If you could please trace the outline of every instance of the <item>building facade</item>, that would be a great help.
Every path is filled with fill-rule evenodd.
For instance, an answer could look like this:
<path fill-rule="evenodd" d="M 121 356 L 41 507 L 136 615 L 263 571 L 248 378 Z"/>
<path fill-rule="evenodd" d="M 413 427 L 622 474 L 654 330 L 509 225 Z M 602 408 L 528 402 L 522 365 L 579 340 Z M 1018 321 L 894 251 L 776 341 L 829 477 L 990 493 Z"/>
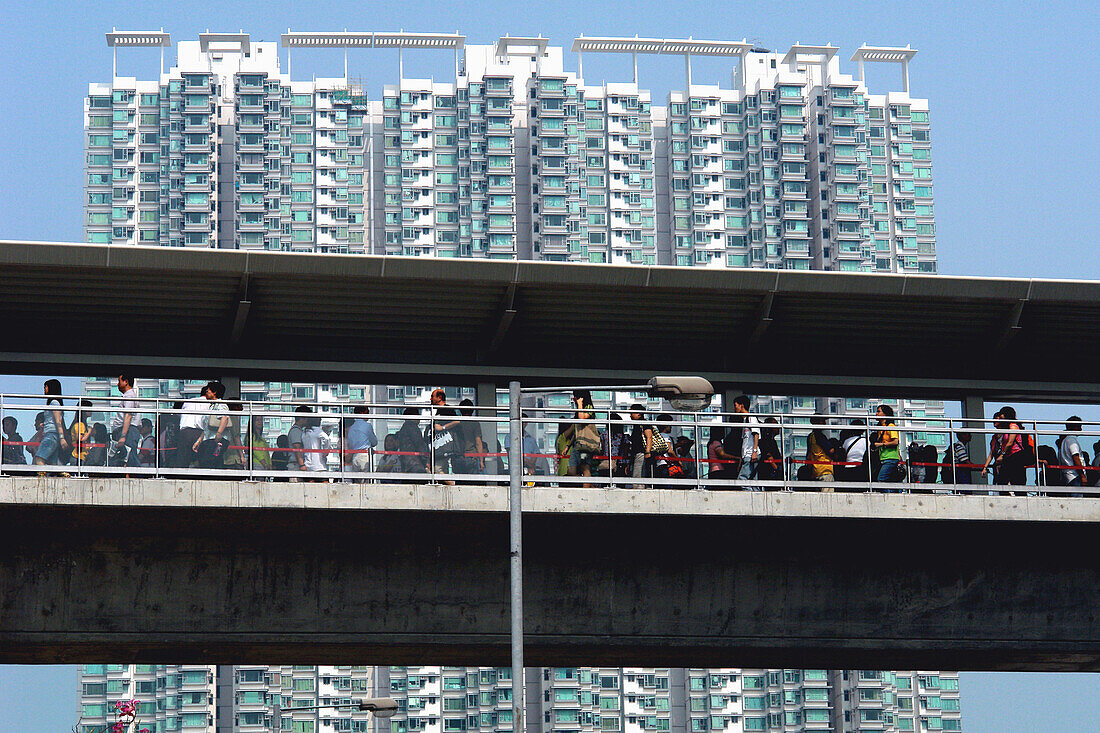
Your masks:
<path fill-rule="evenodd" d="M 503 38 L 493 45 L 465 45 L 463 36 L 448 37 L 457 57 L 453 81 L 401 78 L 374 100 L 353 77 L 294 80 L 281 67 L 277 43 L 251 42 L 247 34 L 207 34 L 178 44 L 175 65 L 152 82 L 124 76 L 90 86 L 85 102 L 86 186 L 84 224 L 86 241 L 102 243 L 646 264 L 894 272 L 936 272 L 929 108 L 906 90 L 872 94 L 863 80 L 842 72 L 835 47 L 798 45 L 778 54 L 740 42 L 681 43 L 684 54 L 722 54 L 731 57 L 731 86 L 688 84 L 658 106 L 636 80 L 593 85 L 565 67 L 564 50 L 540 38 Z M 860 49 L 852 59 L 907 63 L 915 52 L 908 49 Z M 389 34 L 398 46 L 421 47 L 423 34 Z M 613 51 L 648 52 L 620 38 Z M 348 45 L 347 34 L 328 34 L 327 45 Z"/>
<path fill-rule="evenodd" d="M 138 699 L 138 725 L 156 733 L 275 733 L 286 730 L 295 733 L 509 733 L 513 730 L 511 669 L 482 667 L 233 666 L 84 665 L 81 676 L 81 717 L 76 733 L 98 733 L 115 719 L 111 711 L 115 700 Z M 725 732 L 832 733 L 961 731 L 958 674 L 941 672 L 852 670 L 608 668 L 528 668 L 525 672 L 526 728 L 534 733 L 696 733 Z M 375 720 L 353 707 L 356 701 L 370 697 L 394 697 L 400 709 L 393 718 Z"/>

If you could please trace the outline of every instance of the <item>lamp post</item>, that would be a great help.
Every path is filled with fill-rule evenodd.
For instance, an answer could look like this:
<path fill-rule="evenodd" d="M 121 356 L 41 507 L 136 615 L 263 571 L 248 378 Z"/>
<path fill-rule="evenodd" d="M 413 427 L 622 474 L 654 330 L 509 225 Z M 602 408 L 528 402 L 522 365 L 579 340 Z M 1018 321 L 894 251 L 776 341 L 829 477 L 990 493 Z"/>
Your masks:
<path fill-rule="evenodd" d="M 375 717 L 385 719 L 392 717 L 398 710 L 398 702 L 392 698 L 365 698 L 365 699 L 349 703 L 342 704 L 338 703 L 285 708 L 290 713 L 331 709 L 339 710 L 346 709 L 371 713 Z M 276 718 L 280 717 L 284 709 L 277 703 L 272 706 Z"/>
<path fill-rule="evenodd" d="M 521 401 L 523 393 L 558 392 L 580 389 L 622 391 L 647 391 L 650 395 L 667 398 L 676 410 L 697 411 L 708 407 L 714 392 L 712 385 L 703 377 L 682 376 L 678 377 L 654 377 L 642 385 L 588 386 L 571 386 L 523 388 L 518 380 L 509 383 L 509 439 L 508 454 L 509 476 L 510 562 L 510 578 L 511 620 L 510 627 L 513 710 L 513 733 L 524 733 L 523 634 L 522 547 L 522 470 L 524 457 Z"/>

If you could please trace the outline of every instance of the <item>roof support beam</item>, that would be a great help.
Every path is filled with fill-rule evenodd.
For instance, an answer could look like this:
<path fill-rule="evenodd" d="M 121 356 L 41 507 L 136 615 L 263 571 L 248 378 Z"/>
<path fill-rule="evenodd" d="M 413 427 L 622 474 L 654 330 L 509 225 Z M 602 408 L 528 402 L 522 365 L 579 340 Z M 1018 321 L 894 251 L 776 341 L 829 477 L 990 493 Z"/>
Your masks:
<path fill-rule="evenodd" d="M 1019 300 L 1012 306 L 1007 315 L 998 340 L 995 350 L 999 352 L 1004 351 L 1021 329 L 1020 322 L 1024 307 L 1027 302 L 1027 298 Z"/>
<path fill-rule="evenodd" d="M 486 350 L 486 356 L 495 353 L 499 348 L 507 334 L 517 313 L 514 303 L 517 283 L 513 280 L 507 287 L 501 301 L 500 314 L 495 331 Z"/>
<path fill-rule="evenodd" d="M 763 296 L 755 314 L 753 330 L 747 340 L 746 345 L 751 346 L 756 345 L 762 338 L 773 320 L 771 316 L 773 302 L 776 294 L 776 290 L 771 290 Z"/>
<path fill-rule="evenodd" d="M 249 295 L 249 274 L 245 273 L 241 276 L 238 294 L 238 301 L 230 333 L 230 345 L 237 346 L 240 342 L 247 324 L 247 320 L 251 305 L 251 301 Z"/>

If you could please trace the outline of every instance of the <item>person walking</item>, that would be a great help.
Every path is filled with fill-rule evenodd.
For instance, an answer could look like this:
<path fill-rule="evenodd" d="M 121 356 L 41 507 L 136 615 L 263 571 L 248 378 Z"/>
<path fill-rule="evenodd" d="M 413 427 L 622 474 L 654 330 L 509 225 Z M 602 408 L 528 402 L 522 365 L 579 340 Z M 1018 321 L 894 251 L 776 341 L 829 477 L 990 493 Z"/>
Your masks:
<path fill-rule="evenodd" d="M 111 438 L 115 442 L 113 448 L 120 462 L 129 467 L 140 467 L 139 449 L 142 438 L 139 429 L 138 412 L 140 408 L 137 393 L 134 387 L 135 381 L 131 373 L 123 372 L 117 378 L 117 388 L 122 398 L 111 417 Z"/>
<path fill-rule="evenodd" d="M 70 446 L 63 411 L 59 409 L 63 405 L 61 381 L 54 379 L 44 381 L 44 393 L 46 397 L 46 409 L 43 414 L 42 436 L 34 454 L 34 462 L 35 466 L 54 465 L 60 465 L 61 457 L 70 450 Z M 60 474 L 67 477 L 67 472 Z"/>
<path fill-rule="evenodd" d="M 365 472 L 371 470 L 371 452 L 378 444 L 378 439 L 372 424 L 366 417 L 368 410 L 366 406 L 360 405 L 354 408 L 355 417 L 348 428 L 346 438 L 346 451 L 343 462 L 356 472 Z"/>
<path fill-rule="evenodd" d="M 1068 418 L 1065 424 L 1066 432 L 1060 437 L 1058 459 L 1061 466 L 1071 466 L 1075 468 L 1063 468 L 1063 484 L 1068 487 L 1080 487 L 1086 484 L 1087 465 L 1076 434 L 1082 430 L 1082 420 L 1079 416 L 1073 415 Z M 1082 497 L 1083 493 L 1073 493 L 1072 497 Z"/>
<path fill-rule="evenodd" d="M 900 461 L 900 438 L 894 419 L 894 412 L 891 406 L 883 404 L 878 407 L 875 414 L 881 429 L 875 433 L 872 448 L 876 450 L 880 463 L 880 467 L 875 481 L 882 483 L 893 483 L 900 482 L 901 478 L 899 469 Z"/>
<path fill-rule="evenodd" d="M 737 477 L 738 480 L 747 480 L 757 473 L 757 469 L 760 452 L 759 444 L 761 435 L 759 421 L 755 416 L 749 415 L 750 401 L 746 394 L 736 397 L 733 404 L 734 412 L 741 416 L 741 440 L 740 465 Z M 744 486 L 744 490 L 755 491 L 760 490 L 760 487 Z"/>

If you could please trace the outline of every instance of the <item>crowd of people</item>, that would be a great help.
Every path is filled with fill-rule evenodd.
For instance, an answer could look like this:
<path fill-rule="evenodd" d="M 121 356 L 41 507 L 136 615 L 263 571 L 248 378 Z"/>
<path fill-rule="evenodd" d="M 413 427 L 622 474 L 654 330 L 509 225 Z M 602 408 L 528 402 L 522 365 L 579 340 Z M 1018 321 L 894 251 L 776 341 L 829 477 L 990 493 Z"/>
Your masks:
<path fill-rule="evenodd" d="M 559 421 L 553 447 L 544 450 L 526 428 L 523 434 L 523 473 L 533 476 L 579 477 L 581 486 L 594 486 L 597 476 L 628 479 L 619 484 L 639 488 L 664 485 L 670 479 L 706 480 L 710 486 L 760 490 L 755 483 L 781 480 L 820 483 L 824 493 L 836 482 L 983 484 L 1026 486 L 1029 468 L 1037 471 L 1037 482 L 1047 486 L 1077 487 L 1096 484 L 1100 476 L 1100 440 L 1093 445 L 1094 459 L 1080 446 L 1081 417 L 1071 416 L 1054 446 L 1038 445 L 1008 405 L 995 414 L 985 463 L 970 462 L 971 433 L 956 431 L 942 457 L 933 445 L 910 444 L 903 460 L 901 435 L 891 405 L 879 405 L 871 422 L 856 418 L 841 426 L 828 426 L 824 416 L 811 416 L 803 456 L 785 455 L 779 421 L 751 414 L 748 395 L 737 396 L 723 425 L 709 425 L 704 457 L 696 452 L 697 425 L 683 425 L 664 412 L 648 420 L 642 404 L 632 404 L 626 418 L 616 412 L 596 414 L 590 391 L 577 390 L 573 394 L 569 418 Z M 44 382 L 45 409 L 36 415 L 34 436 L 24 441 L 15 416 L 3 416 L 2 459 L 5 468 L 42 466 L 142 468 L 246 469 L 275 477 L 285 472 L 301 472 L 300 480 L 325 480 L 334 460 L 350 473 L 504 474 L 510 438 L 502 445 L 484 435 L 471 399 L 449 407 L 443 388 L 432 391 L 425 428 L 422 408 L 411 406 L 404 409 L 400 428 L 384 436 L 381 447 L 366 406 L 355 406 L 352 417 L 340 419 L 334 436 L 322 429 L 322 417 L 304 404 L 294 409 L 292 426 L 271 445 L 264 434 L 264 417 L 257 413 L 246 419 L 241 401 L 225 400 L 225 386 L 215 380 L 203 386 L 200 399 L 174 402 L 172 411 L 158 413 L 156 423 L 143 415 L 133 376 L 123 372 L 116 380 L 121 399 L 112 407 L 107 422 L 91 422 L 95 407 L 88 398 L 66 408 L 58 379 Z"/>

